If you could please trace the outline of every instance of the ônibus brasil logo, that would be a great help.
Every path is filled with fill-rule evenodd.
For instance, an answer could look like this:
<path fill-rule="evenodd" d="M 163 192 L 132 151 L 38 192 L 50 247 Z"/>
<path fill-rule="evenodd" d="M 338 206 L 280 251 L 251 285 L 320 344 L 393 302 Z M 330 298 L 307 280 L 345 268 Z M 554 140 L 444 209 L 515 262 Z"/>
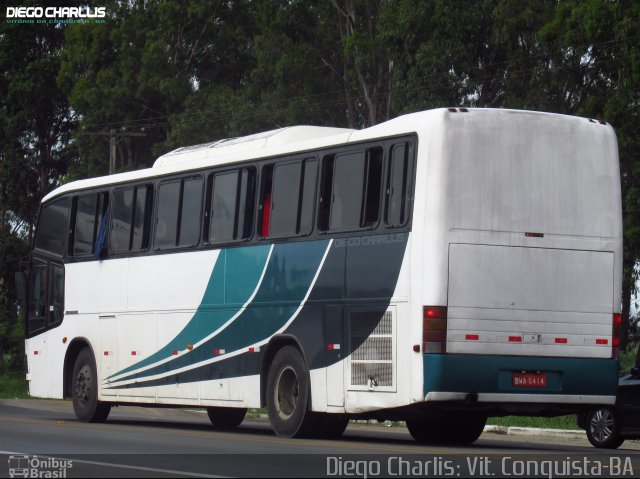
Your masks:
<path fill-rule="evenodd" d="M 85 6 L 79 7 L 43 7 L 39 6 L 31 7 L 11 6 L 13 7 L 6 7 L 6 23 L 86 23 L 90 22 L 103 23 L 106 16 L 106 7 L 97 7 L 93 8 Z"/>

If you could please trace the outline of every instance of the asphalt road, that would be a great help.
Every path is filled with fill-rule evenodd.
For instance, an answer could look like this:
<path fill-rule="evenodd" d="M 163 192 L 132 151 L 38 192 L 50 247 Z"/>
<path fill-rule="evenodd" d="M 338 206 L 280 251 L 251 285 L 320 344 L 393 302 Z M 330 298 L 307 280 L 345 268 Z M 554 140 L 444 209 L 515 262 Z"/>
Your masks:
<path fill-rule="evenodd" d="M 596 456 L 597 451 L 583 438 L 527 437 L 486 433 L 470 447 L 426 446 L 415 443 L 404 428 L 351 424 L 341 440 L 284 439 L 276 437 L 263 419 L 248 419 L 234 432 L 215 431 L 205 415 L 200 411 L 127 407 L 114 408 L 107 422 L 102 424 L 86 424 L 76 420 L 70 402 L 42 400 L 0 400 L 0 477 L 6 477 L 24 467 L 30 467 L 43 477 L 306 477 L 449 476 L 502 476 L 512 468 L 528 477 L 535 472 L 547 474 L 540 462 L 553 460 L 552 466 L 571 472 L 597 476 L 599 463 L 602 478 L 619 471 L 623 477 L 640 477 L 640 443 L 628 441 L 619 450 L 605 452 L 606 456 Z"/>

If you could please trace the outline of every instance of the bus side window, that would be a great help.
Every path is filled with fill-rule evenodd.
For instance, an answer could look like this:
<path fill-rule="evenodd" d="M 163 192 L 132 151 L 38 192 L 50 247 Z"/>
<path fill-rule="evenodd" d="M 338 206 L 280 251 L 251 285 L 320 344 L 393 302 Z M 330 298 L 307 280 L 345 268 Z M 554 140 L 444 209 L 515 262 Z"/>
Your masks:
<path fill-rule="evenodd" d="M 90 194 L 78 196 L 74 198 L 74 211 L 75 209 L 72 255 L 85 255 L 93 253 L 94 241 L 96 230 L 98 211 L 98 195 L 94 193 Z"/>
<path fill-rule="evenodd" d="M 326 158 L 323 167 L 323 177 L 321 185 L 319 225 L 320 229 L 332 231 L 352 231 L 375 226 L 379 220 L 382 171 L 382 148 L 377 147 L 366 150 L 356 151 L 337 155 L 333 158 Z"/>
<path fill-rule="evenodd" d="M 408 145 L 404 143 L 393 145 L 389 163 L 387 181 L 385 216 L 385 223 L 389 226 L 401 226 L 405 224 L 407 219 L 407 215 L 408 175 Z"/>
<path fill-rule="evenodd" d="M 28 334 L 32 334 L 45 328 L 46 324 L 47 292 L 48 284 L 47 263 L 38 259 L 34 259 L 31 266 L 28 304 L 27 313 L 27 326 Z"/>
<path fill-rule="evenodd" d="M 158 209 L 155 236 L 155 249 L 162 249 L 193 246 L 197 244 L 199 239 L 201 218 L 203 181 L 202 177 L 194 177 L 179 180 L 175 180 L 161 183 L 158 191 Z"/>
<path fill-rule="evenodd" d="M 163 249 L 176 247 L 177 235 L 178 215 L 180 203 L 180 196 L 181 182 L 179 181 L 162 182 L 158 188 L 158 207 L 155 234 L 154 245 L 156 249 Z"/>
<path fill-rule="evenodd" d="M 272 194 L 272 186 L 274 165 L 265 165 L 262 170 L 261 181 L 260 201 L 258 213 L 258 223 L 260 236 L 264 238 L 268 237 L 270 234 L 270 226 L 272 203 L 271 204 Z"/>
<path fill-rule="evenodd" d="M 150 214 L 152 210 L 152 187 L 148 185 L 131 187 L 113 191 L 113 197 L 111 215 L 112 219 L 109 240 L 110 250 L 115 253 L 145 250 L 149 245 L 149 236 Z"/>
<path fill-rule="evenodd" d="M 214 173 L 210 182 L 211 191 L 210 195 L 211 201 L 209 211 L 209 241 L 213 243 L 219 243 L 247 239 L 253 235 L 253 206 L 255 199 L 255 168 L 243 168 L 242 169 L 218 173 Z"/>
<path fill-rule="evenodd" d="M 270 233 L 272 237 L 284 237 L 310 234 L 313 224 L 313 206 L 315 199 L 315 193 L 317 174 L 317 160 L 313 158 L 303 159 L 276 164 L 273 171 L 273 190 L 271 194 Z"/>
<path fill-rule="evenodd" d="M 69 234 L 69 221 L 70 199 L 69 197 L 56 200 L 42 207 L 35 239 L 34 247 L 61 256 L 64 254 Z"/>
<path fill-rule="evenodd" d="M 75 256 L 87 256 L 93 254 L 96 258 L 94 259 L 100 259 L 106 242 L 106 223 L 107 217 L 106 213 L 108 202 L 108 192 L 102 192 L 100 193 L 93 193 L 74 197 L 72 211 L 72 225 L 73 233 L 70 251 L 70 255 Z"/>

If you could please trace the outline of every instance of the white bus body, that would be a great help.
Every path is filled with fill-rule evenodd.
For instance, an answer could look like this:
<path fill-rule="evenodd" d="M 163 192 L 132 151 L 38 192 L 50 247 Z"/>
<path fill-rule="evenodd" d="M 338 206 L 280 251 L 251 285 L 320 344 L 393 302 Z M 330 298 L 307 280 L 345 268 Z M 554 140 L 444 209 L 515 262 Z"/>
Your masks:
<path fill-rule="evenodd" d="M 295 397 L 310 415 L 407 419 L 416 439 L 433 440 L 425 431 L 439 421 L 430 412 L 452 420 L 447 411 L 487 418 L 487 414 L 557 414 L 577 411 L 589 404 L 614 404 L 618 366 L 615 358 L 621 301 L 622 231 L 619 167 L 615 134 L 609 125 L 583 118 L 514 110 L 441 109 L 406 115 L 362 131 L 296 126 L 239 139 L 177 150 L 158 159 L 153 168 L 65 184 L 45 197 L 31 261 L 27 347 L 30 395 L 41 397 L 75 397 L 82 388 L 77 357 L 87 347 L 94 359 L 97 404 L 189 405 L 224 410 L 273 406 L 273 390 L 291 379 L 308 388 L 308 397 Z M 197 239 L 182 245 L 182 219 L 178 219 L 175 247 L 162 247 L 160 225 L 172 187 L 182 206 L 200 193 L 203 207 L 197 210 Z M 218 242 L 216 226 L 225 198 L 216 196 L 229 179 L 237 198 L 233 238 Z M 292 233 L 275 234 L 286 201 L 298 204 Z M 269 411 L 277 434 L 297 436 L 306 420 L 280 410 L 280 419 L 300 422 L 293 432 L 277 422 L 278 411 Z M 101 217 L 110 222 L 105 256 L 95 259 Z M 129 235 L 129 251 L 113 251 L 121 229 Z M 133 200 L 132 226 L 117 219 Z M 301 183 L 293 193 L 284 193 L 288 173 Z M 61 223 L 59 241 L 40 235 Z M 80 221 L 92 221 L 85 244 Z M 81 213 L 94 200 L 96 217 Z M 352 222 L 354 197 L 361 215 Z M 270 366 L 282 363 L 279 374 Z M 296 353 L 303 363 L 294 366 Z"/>

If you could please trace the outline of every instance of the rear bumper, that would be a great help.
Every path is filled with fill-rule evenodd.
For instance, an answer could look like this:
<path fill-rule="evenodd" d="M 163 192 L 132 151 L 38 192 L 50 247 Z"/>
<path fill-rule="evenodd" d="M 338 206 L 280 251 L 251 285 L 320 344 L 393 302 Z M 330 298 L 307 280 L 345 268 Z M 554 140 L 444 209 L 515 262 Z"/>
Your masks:
<path fill-rule="evenodd" d="M 607 359 L 530 357 L 526 356 L 445 354 L 441 355 L 426 354 L 424 358 L 424 396 L 426 402 L 456 402 L 461 401 L 498 404 L 510 403 L 584 405 L 591 404 L 614 404 L 617 390 L 619 364 L 617 360 Z M 513 372 L 545 372 L 547 383 L 545 387 L 519 387 L 512 384 Z"/>
<path fill-rule="evenodd" d="M 426 402 L 470 401 L 470 399 L 479 403 L 516 403 L 539 404 L 579 404 L 581 405 L 594 404 L 600 405 L 605 404 L 614 405 L 616 400 L 616 396 L 580 395 L 555 395 L 551 394 L 537 395 L 509 394 L 485 393 L 480 393 L 476 395 L 470 395 L 470 393 L 452 392 L 428 392 L 425 397 Z"/>

